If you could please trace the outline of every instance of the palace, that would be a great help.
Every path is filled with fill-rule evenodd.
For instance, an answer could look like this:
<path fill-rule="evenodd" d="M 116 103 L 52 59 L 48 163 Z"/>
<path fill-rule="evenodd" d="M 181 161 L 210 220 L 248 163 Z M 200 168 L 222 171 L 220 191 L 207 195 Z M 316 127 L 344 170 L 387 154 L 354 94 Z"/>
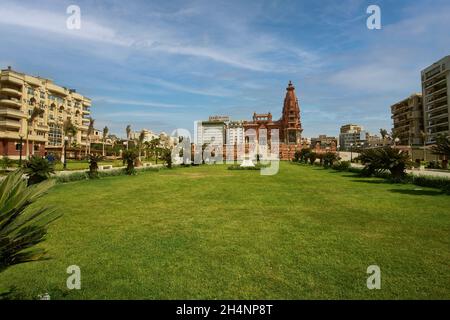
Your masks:
<path fill-rule="evenodd" d="M 279 155 L 281 160 L 291 160 L 294 156 L 294 152 L 301 149 L 301 135 L 303 130 L 301 125 L 300 108 L 297 97 L 296 98 L 295 88 L 291 81 L 289 81 L 282 111 L 281 119 L 274 121 L 272 119 L 272 115 L 270 112 L 266 114 L 261 114 L 253 113 L 253 121 L 244 121 L 243 126 L 245 131 L 252 129 L 256 132 L 256 139 L 259 139 L 259 131 L 263 129 L 267 130 L 267 138 L 269 142 L 271 138 L 270 135 L 271 130 L 275 129 L 279 129 Z"/>

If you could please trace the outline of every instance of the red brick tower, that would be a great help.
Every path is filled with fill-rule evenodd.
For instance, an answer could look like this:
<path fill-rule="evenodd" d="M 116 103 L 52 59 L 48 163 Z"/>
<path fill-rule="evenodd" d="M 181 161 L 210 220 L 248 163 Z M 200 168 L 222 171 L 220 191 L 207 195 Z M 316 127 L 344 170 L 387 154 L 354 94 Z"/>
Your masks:
<path fill-rule="evenodd" d="M 282 113 L 281 124 L 280 141 L 290 145 L 301 145 L 301 134 L 303 130 L 301 124 L 299 103 L 295 93 L 295 88 L 290 80 L 288 86 L 286 89 L 287 90 Z"/>

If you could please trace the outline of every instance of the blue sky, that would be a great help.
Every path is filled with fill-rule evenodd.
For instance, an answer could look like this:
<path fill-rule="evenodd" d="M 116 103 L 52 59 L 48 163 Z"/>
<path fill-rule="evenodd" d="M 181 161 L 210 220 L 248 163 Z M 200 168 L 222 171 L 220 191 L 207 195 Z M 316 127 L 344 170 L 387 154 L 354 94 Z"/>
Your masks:
<path fill-rule="evenodd" d="M 257 0 L 223 1 L 19 1 L 0 0 L 0 67 L 12 66 L 16 70 L 53 79 L 56 83 L 72 88 L 93 99 L 92 115 L 98 128 L 107 125 L 113 133 L 123 136 L 128 123 L 134 130 L 147 129 L 170 132 L 176 128 L 193 129 L 193 121 L 217 114 L 229 115 L 235 119 L 250 119 L 253 112 L 273 112 L 275 119 L 280 116 L 286 85 L 290 79 L 294 82 L 301 107 L 304 135 L 309 137 L 321 134 L 337 135 L 340 125 L 350 122 L 360 124 L 372 132 L 391 127 L 389 106 L 414 92 L 420 92 L 420 70 L 450 53 L 450 2 L 437 0 L 409 1 L 393 0 L 377 1 L 347 0 L 341 1 Z M 380 5 L 382 14 L 382 30 L 368 30 L 366 26 L 366 9 L 371 4 Z M 76 3 L 81 9 L 81 30 L 67 30 L 66 25 L 66 7 Z"/>

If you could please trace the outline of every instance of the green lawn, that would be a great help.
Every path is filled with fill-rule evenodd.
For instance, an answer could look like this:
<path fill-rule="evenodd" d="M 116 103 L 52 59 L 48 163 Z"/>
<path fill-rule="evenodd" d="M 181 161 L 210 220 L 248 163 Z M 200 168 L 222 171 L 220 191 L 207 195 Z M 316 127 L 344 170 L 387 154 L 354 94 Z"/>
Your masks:
<path fill-rule="evenodd" d="M 82 170 L 86 169 L 86 171 L 89 167 L 89 162 L 86 160 L 68 160 L 67 163 L 67 169 L 65 170 Z M 123 161 L 121 160 L 112 160 L 110 161 L 103 161 L 98 164 L 99 166 L 104 165 L 113 165 L 113 167 L 118 167 L 123 166 Z M 58 171 L 62 171 L 63 169 L 63 163 L 62 163 L 58 161 L 58 162 L 55 163 L 55 170 Z"/>
<path fill-rule="evenodd" d="M 438 191 L 410 185 L 387 184 L 376 178 L 368 179 L 314 167 L 282 163 L 279 174 L 272 176 L 260 176 L 258 171 L 230 171 L 224 166 L 206 166 L 147 172 L 131 177 L 122 176 L 58 185 L 41 201 L 57 206 L 64 216 L 50 227 L 48 239 L 41 246 L 47 248 L 52 260 L 15 266 L 0 274 L 0 286 L 16 285 L 18 291 L 31 299 L 48 291 L 52 298 L 79 299 L 300 299 L 317 298 L 408 299 L 425 298 L 450 299 L 450 196 L 441 195 Z M 382 274 L 382 290 L 368 290 L 366 286 L 366 268 L 374 264 L 380 266 Z M 66 290 L 66 268 L 70 265 L 80 265 L 82 290 Z"/>

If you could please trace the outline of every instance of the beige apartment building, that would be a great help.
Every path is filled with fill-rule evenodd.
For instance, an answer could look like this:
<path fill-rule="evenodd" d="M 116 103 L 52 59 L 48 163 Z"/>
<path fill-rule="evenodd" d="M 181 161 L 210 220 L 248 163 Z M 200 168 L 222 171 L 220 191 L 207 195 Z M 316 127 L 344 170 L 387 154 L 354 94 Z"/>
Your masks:
<path fill-rule="evenodd" d="M 393 131 L 400 140 L 397 144 L 401 145 L 423 145 L 424 120 L 424 116 L 422 98 L 422 94 L 417 93 L 391 106 L 391 111 L 393 122 Z"/>
<path fill-rule="evenodd" d="M 339 139 L 340 151 L 348 151 L 356 146 L 360 146 L 364 144 L 366 139 L 366 132 L 364 131 L 362 126 L 354 124 L 348 124 L 341 126 L 340 130 Z"/>
<path fill-rule="evenodd" d="M 75 90 L 55 85 L 52 80 L 29 75 L 15 71 L 9 67 L 0 73 L 0 156 L 7 156 L 13 159 L 18 159 L 20 152 L 20 145 L 22 141 L 22 155 L 25 157 L 27 132 L 28 129 L 29 154 L 44 155 L 51 152 L 57 154 L 62 152 L 64 141 L 63 123 L 67 120 L 71 120 L 78 130 L 76 136 L 71 138 L 71 143 L 81 147 L 86 146 L 90 112 L 91 100 L 79 94 Z M 32 124 L 28 124 L 31 113 L 36 106 L 44 111 Z"/>
<path fill-rule="evenodd" d="M 450 56 L 447 56 L 437 62 L 426 68 L 421 72 L 422 90 L 424 110 L 424 124 L 426 135 L 426 143 L 431 144 L 435 142 L 438 135 L 448 136 L 450 133 L 450 105 L 449 101 L 450 89 Z"/>

